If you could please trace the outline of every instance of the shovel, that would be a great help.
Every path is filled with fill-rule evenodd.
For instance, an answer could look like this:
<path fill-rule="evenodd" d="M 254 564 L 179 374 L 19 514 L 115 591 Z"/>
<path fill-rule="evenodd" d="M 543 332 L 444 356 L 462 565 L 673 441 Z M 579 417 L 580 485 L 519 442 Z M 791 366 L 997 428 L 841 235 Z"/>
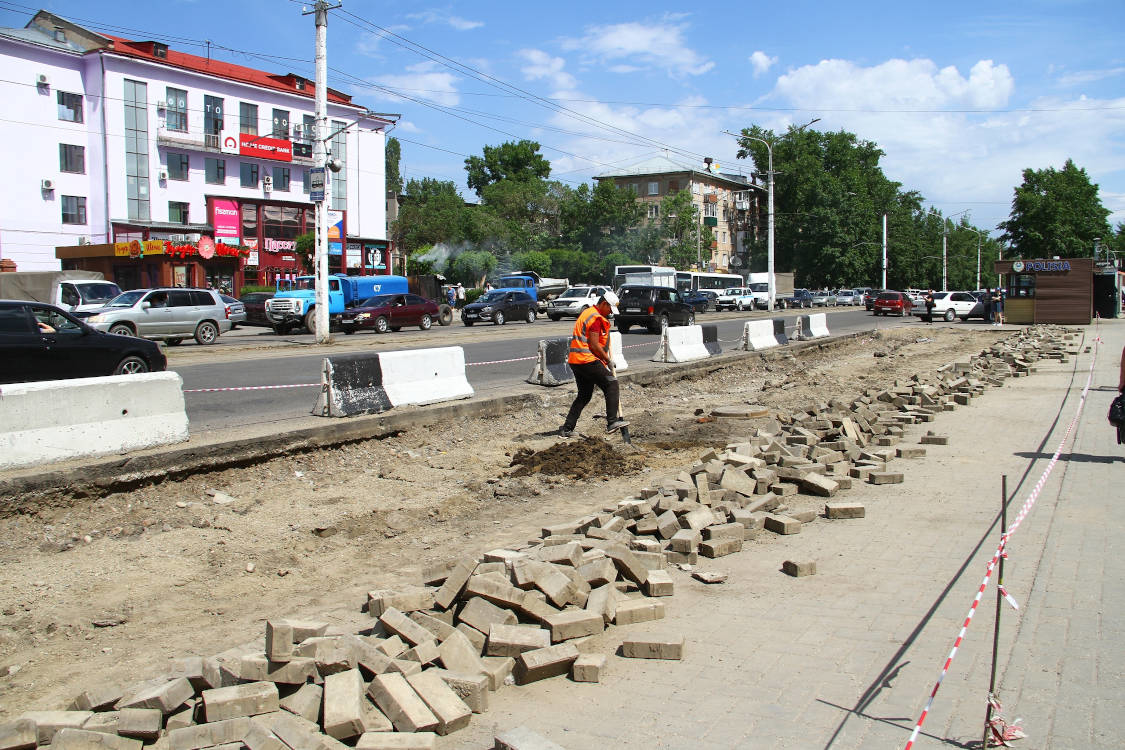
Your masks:
<path fill-rule="evenodd" d="M 629 432 L 629 428 L 627 425 L 620 428 L 621 435 L 625 444 L 631 445 L 631 437 Z M 616 369 L 611 357 L 610 368 L 610 372 L 616 381 Z M 619 402 L 618 417 L 624 419 L 620 404 L 620 397 Z"/>

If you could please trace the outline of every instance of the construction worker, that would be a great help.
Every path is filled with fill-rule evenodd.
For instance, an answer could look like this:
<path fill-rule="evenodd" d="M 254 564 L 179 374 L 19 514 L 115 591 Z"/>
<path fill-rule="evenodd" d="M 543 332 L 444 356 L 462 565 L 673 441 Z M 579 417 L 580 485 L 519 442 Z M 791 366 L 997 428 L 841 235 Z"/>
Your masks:
<path fill-rule="evenodd" d="M 619 385 L 611 369 L 611 357 L 609 348 L 610 314 L 618 314 L 619 298 L 613 291 L 605 291 L 596 304 L 583 311 L 576 320 L 569 346 L 568 362 L 575 377 L 578 393 L 570 408 L 564 424 L 558 429 L 561 437 L 573 437 L 579 416 L 592 397 L 595 386 L 602 390 L 606 403 L 607 433 L 611 433 L 629 424 L 619 416 Z"/>

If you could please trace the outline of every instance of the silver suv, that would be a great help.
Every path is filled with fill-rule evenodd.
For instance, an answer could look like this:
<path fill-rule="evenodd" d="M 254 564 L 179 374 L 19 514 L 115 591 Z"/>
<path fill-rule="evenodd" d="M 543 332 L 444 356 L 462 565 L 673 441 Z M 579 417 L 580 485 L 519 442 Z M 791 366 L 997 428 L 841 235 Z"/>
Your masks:
<path fill-rule="evenodd" d="M 231 329 L 230 310 L 215 291 L 203 289 L 160 288 L 127 291 L 110 300 L 104 307 L 93 311 L 85 321 L 96 329 L 113 334 L 166 340 L 169 345 L 177 345 L 186 338 L 193 337 L 201 345 L 214 343 L 220 335 Z"/>

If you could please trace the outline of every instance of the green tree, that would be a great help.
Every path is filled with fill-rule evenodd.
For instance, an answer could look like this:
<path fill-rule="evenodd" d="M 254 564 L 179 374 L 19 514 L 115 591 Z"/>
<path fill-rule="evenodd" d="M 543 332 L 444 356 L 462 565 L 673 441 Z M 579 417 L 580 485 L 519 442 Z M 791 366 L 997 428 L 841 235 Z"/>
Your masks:
<path fill-rule="evenodd" d="M 569 248 L 551 248 L 546 251 L 551 261 L 551 277 L 569 279 L 573 284 L 603 282 L 600 259 L 595 254 Z"/>
<path fill-rule="evenodd" d="M 449 261 L 445 274 L 450 281 L 456 283 L 461 283 L 467 287 L 475 287 L 481 284 L 487 276 L 493 272 L 497 265 L 497 259 L 495 255 L 485 250 L 467 250 L 456 255 Z"/>
<path fill-rule="evenodd" d="M 397 138 L 391 137 L 386 140 L 385 153 L 385 182 L 387 191 L 396 194 L 403 193 L 403 182 L 400 172 L 401 146 Z"/>
<path fill-rule="evenodd" d="M 560 233 L 565 243 L 602 256 L 615 252 L 624 252 L 631 248 L 629 233 L 642 223 L 645 208 L 636 200 L 636 193 L 631 189 L 618 187 L 610 180 L 602 180 L 591 189 L 588 184 L 581 185 L 562 201 L 559 208 Z"/>
<path fill-rule="evenodd" d="M 423 247 L 441 242 L 457 243 L 469 238 L 472 221 L 464 202 L 452 181 L 441 181 L 430 178 L 411 180 L 406 185 L 406 198 L 401 207 L 398 218 L 393 224 L 391 233 L 395 244 L 408 253 Z"/>
<path fill-rule="evenodd" d="M 686 189 L 665 197 L 661 203 L 660 220 L 667 242 L 662 262 L 678 269 L 687 269 L 697 262 L 697 241 L 702 248 L 703 239 L 700 232 L 701 228 L 698 218 L 695 214 L 691 191 Z"/>
<path fill-rule="evenodd" d="M 533 250 L 531 251 L 520 252 L 512 254 L 512 264 L 515 270 L 531 271 L 536 273 L 541 276 L 550 277 L 552 264 L 550 255 L 543 251 Z"/>
<path fill-rule="evenodd" d="M 465 160 L 465 168 L 468 174 L 467 181 L 468 186 L 483 198 L 485 188 L 494 183 L 506 180 L 529 181 L 545 179 L 550 175 L 550 162 L 539 153 L 540 145 L 533 141 L 521 140 L 517 142 L 506 142 L 498 146 L 484 146 L 482 156 L 471 156 Z"/>
<path fill-rule="evenodd" d="M 315 232 L 309 232 L 298 236 L 295 240 L 295 253 L 302 267 L 307 274 L 315 274 Z"/>
<path fill-rule="evenodd" d="M 1015 189 L 1009 219 L 997 227 L 1005 231 L 1002 238 L 1010 243 L 1015 253 L 1024 258 L 1051 257 L 1083 257 L 1092 255 L 1094 237 L 1109 238 L 1108 213 L 1098 197 L 1098 186 L 1091 182 L 1084 168 L 1077 167 L 1069 158 L 1061 171 L 1050 168 L 1040 170 L 1024 169 L 1022 184 Z"/>

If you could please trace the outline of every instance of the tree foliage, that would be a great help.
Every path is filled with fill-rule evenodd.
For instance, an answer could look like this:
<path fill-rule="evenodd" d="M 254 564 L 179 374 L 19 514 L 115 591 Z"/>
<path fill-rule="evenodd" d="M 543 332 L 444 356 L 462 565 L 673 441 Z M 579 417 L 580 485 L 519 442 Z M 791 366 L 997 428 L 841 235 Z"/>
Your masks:
<path fill-rule="evenodd" d="M 468 186 L 484 199 L 484 190 L 490 185 L 507 180 L 526 182 L 544 179 L 550 176 L 550 162 L 539 153 L 540 145 L 533 141 L 521 140 L 517 142 L 506 142 L 498 146 L 484 146 L 482 156 L 470 156 L 465 161 L 465 168 L 468 174 L 467 180 Z"/>
<path fill-rule="evenodd" d="M 541 276 L 550 277 L 552 269 L 552 261 L 551 257 L 547 252 L 535 250 L 512 254 L 512 260 L 513 270 L 531 271 L 536 273 Z"/>
<path fill-rule="evenodd" d="M 1024 169 L 1022 184 L 1015 188 L 1009 219 L 998 226 L 1004 231 L 1003 239 L 1009 241 L 1017 255 L 1024 258 L 1069 257 L 1091 256 L 1095 237 L 1106 239 L 1110 238 L 1109 213 L 1098 198 L 1098 186 L 1090 181 L 1085 169 L 1077 167 L 1069 158 L 1061 171 L 1050 168 L 1040 170 Z"/>
<path fill-rule="evenodd" d="M 386 190 L 397 195 L 403 192 L 403 183 L 400 171 L 401 151 L 401 144 L 396 138 L 391 137 L 386 140 L 385 153 L 385 172 Z"/>
<path fill-rule="evenodd" d="M 307 233 L 297 236 L 295 240 L 295 253 L 302 267 L 307 274 L 315 274 L 315 232 L 307 232 Z"/>
<path fill-rule="evenodd" d="M 468 287 L 475 287 L 481 285 L 486 278 L 494 271 L 497 265 L 497 257 L 491 253 L 483 250 L 467 250 L 456 255 L 449 260 L 445 273 L 449 281 L 462 284 Z"/>

